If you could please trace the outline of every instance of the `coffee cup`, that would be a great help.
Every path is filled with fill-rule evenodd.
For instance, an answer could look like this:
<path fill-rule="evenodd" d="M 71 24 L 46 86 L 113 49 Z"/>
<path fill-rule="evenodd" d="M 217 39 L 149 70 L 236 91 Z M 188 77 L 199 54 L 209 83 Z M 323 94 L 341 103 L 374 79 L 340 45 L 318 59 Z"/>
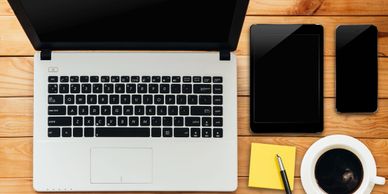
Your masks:
<path fill-rule="evenodd" d="M 376 163 L 370 151 L 363 143 L 356 139 L 345 135 L 332 135 L 323 138 L 315 142 L 307 151 L 302 161 L 301 168 L 301 179 L 303 188 L 307 194 L 313 194 L 338 193 L 345 194 L 349 193 L 360 194 L 369 194 L 373 189 L 374 185 L 385 185 L 385 178 L 376 175 Z"/>

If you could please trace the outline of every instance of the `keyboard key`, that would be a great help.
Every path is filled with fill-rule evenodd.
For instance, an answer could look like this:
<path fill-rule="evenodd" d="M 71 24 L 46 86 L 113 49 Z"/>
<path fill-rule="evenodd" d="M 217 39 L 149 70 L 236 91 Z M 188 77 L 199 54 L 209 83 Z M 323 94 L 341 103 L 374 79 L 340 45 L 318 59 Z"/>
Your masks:
<path fill-rule="evenodd" d="M 144 95 L 143 98 L 143 104 L 153 104 L 153 99 L 152 95 Z"/>
<path fill-rule="evenodd" d="M 81 76 L 80 79 L 81 82 L 89 82 L 89 77 L 87 76 Z"/>
<path fill-rule="evenodd" d="M 162 122 L 161 124 L 161 117 L 152 117 L 151 120 L 151 125 L 154 126 L 161 126 Z"/>
<path fill-rule="evenodd" d="M 200 137 L 200 128 L 191 128 L 191 137 L 197 138 Z"/>
<path fill-rule="evenodd" d="M 77 110 L 77 106 L 68 106 L 67 113 L 69 115 L 77 115 L 78 111 Z"/>
<path fill-rule="evenodd" d="M 105 126 L 105 117 L 96 117 L 96 126 Z"/>
<path fill-rule="evenodd" d="M 108 95 L 98 95 L 98 104 L 108 104 Z"/>
<path fill-rule="evenodd" d="M 185 120 L 185 125 L 188 126 L 200 126 L 200 117 L 186 117 Z"/>
<path fill-rule="evenodd" d="M 216 138 L 222 138 L 223 136 L 223 132 L 222 128 L 214 128 L 213 131 L 213 137 Z"/>
<path fill-rule="evenodd" d="M 65 95 L 65 104 L 74 104 L 75 102 L 74 95 Z"/>
<path fill-rule="evenodd" d="M 98 106 L 90 106 L 90 115 L 99 115 L 100 113 L 100 107 Z"/>
<path fill-rule="evenodd" d="M 116 117 L 107 117 L 106 121 L 106 125 L 109 126 L 116 126 Z"/>
<path fill-rule="evenodd" d="M 48 104 L 63 104 L 63 96 L 61 95 L 49 95 L 48 98 Z"/>
<path fill-rule="evenodd" d="M 154 103 L 157 104 L 164 104 L 164 96 L 162 95 L 155 95 L 154 98 Z"/>
<path fill-rule="evenodd" d="M 90 78 L 90 82 L 99 82 L 99 77 L 97 76 L 91 76 Z"/>
<path fill-rule="evenodd" d="M 111 82 L 119 82 L 120 81 L 119 76 L 111 76 Z"/>
<path fill-rule="evenodd" d="M 152 128 L 152 137 L 161 137 L 161 128 Z"/>
<path fill-rule="evenodd" d="M 177 104 L 183 105 L 181 104 L 186 104 L 186 96 L 184 95 L 178 95 L 177 98 Z"/>
<path fill-rule="evenodd" d="M 97 95 L 87 95 L 87 103 L 90 104 L 97 104 Z"/>
<path fill-rule="evenodd" d="M 180 106 L 179 109 L 179 114 L 182 115 L 189 115 L 190 111 L 189 110 L 189 106 Z"/>
<path fill-rule="evenodd" d="M 58 85 L 56 84 L 48 84 L 48 93 L 58 93 Z"/>
<path fill-rule="evenodd" d="M 189 128 L 174 128 L 174 137 L 189 137 Z"/>
<path fill-rule="evenodd" d="M 191 82 L 191 77 L 189 76 L 183 76 L 183 82 L 187 83 Z"/>
<path fill-rule="evenodd" d="M 101 106 L 101 115 L 111 115 L 111 107 L 109 106 Z"/>
<path fill-rule="evenodd" d="M 110 95 L 109 98 L 109 103 L 112 104 L 119 104 L 120 100 L 120 96 L 118 95 Z"/>
<path fill-rule="evenodd" d="M 182 93 L 187 94 L 193 93 L 192 92 L 192 85 L 190 84 L 183 84 L 182 87 Z"/>
<path fill-rule="evenodd" d="M 71 76 L 70 78 L 70 82 L 79 82 L 79 77 L 77 76 Z"/>
<path fill-rule="evenodd" d="M 123 110 L 123 114 L 126 115 L 132 115 L 133 113 L 133 106 L 124 106 Z"/>
<path fill-rule="evenodd" d="M 141 117 L 140 120 L 140 125 L 143 126 L 150 126 L 150 117 Z"/>
<path fill-rule="evenodd" d="M 223 114 L 223 107 L 219 106 L 214 106 L 213 109 L 213 115 L 216 116 L 222 116 Z"/>
<path fill-rule="evenodd" d="M 110 77 L 108 76 L 101 76 L 101 82 L 109 82 L 110 81 Z"/>
<path fill-rule="evenodd" d="M 160 93 L 170 93 L 170 85 L 168 84 L 160 84 Z"/>
<path fill-rule="evenodd" d="M 138 126 L 139 124 L 139 117 L 131 117 L 127 118 L 130 120 L 128 122 L 130 126 Z"/>
<path fill-rule="evenodd" d="M 200 95 L 199 98 L 199 104 L 210 105 L 212 103 L 211 98 L 211 96 L 209 95 Z"/>
<path fill-rule="evenodd" d="M 83 117 L 73 117 L 73 126 L 82 126 L 83 124 Z"/>
<path fill-rule="evenodd" d="M 48 82 L 58 82 L 58 77 L 56 76 L 49 76 L 48 78 Z"/>
<path fill-rule="evenodd" d="M 209 106 L 192 106 L 191 109 L 191 115 L 211 115 L 211 107 Z"/>
<path fill-rule="evenodd" d="M 201 81 L 201 77 L 199 76 L 194 76 L 193 78 L 193 82 L 196 83 L 200 83 Z"/>
<path fill-rule="evenodd" d="M 213 126 L 223 126 L 223 121 L 222 117 L 214 117 L 213 120 Z"/>
<path fill-rule="evenodd" d="M 80 93 L 80 84 L 71 84 L 70 87 L 70 93 Z"/>
<path fill-rule="evenodd" d="M 115 93 L 125 93 L 125 85 L 123 84 L 115 84 Z"/>
<path fill-rule="evenodd" d="M 172 117 L 163 117 L 163 126 L 172 126 Z"/>
<path fill-rule="evenodd" d="M 84 95 L 76 95 L 76 104 L 85 104 L 86 102 L 86 96 Z"/>
<path fill-rule="evenodd" d="M 91 84 L 82 84 L 81 89 L 82 87 L 82 93 L 91 93 L 92 88 L 90 87 L 92 87 Z"/>
<path fill-rule="evenodd" d="M 71 137 L 72 135 L 72 129 L 70 128 L 62 128 L 62 137 Z"/>
<path fill-rule="evenodd" d="M 129 93 L 136 93 L 136 84 L 126 84 L 126 92 Z"/>
<path fill-rule="evenodd" d="M 207 138 L 208 138 L 212 137 L 212 133 L 211 128 L 203 128 L 202 131 L 202 137 Z"/>
<path fill-rule="evenodd" d="M 209 84 L 194 84 L 193 89 L 194 87 L 193 91 L 194 89 L 194 93 L 203 94 L 210 94 L 211 92 L 211 85 Z"/>
<path fill-rule="evenodd" d="M 130 104 L 130 95 L 123 95 L 119 96 L 121 97 L 120 103 L 123 104 Z"/>
<path fill-rule="evenodd" d="M 101 84 L 93 84 L 93 93 L 102 93 L 103 91 L 103 85 Z"/>
<path fill-rule="evenodd" d="M 144 115 L 144 106 L 135 106 L 135 115 Z"/>
<path fill-rule="evenodd" d="M 213 104 L 218 105 L 222 105 L 223 103 L 223 97 L 219 95 L 214 95 L 213 98 Z"/>
<path fill-rule="evenodd" d="M 84 117 L 84 126 L 94 126 L 94 117 Z"/>
<path fill-rule="evenodd" d="M 118 126 L 127 126 L 128 125 L 128 121 L 127 117 L 118 117 L 118 121 L 116 122 L 118 122 Z"/>
<path fill-rule="evenodd" d="M 144 111 L 146 111 L 146 115 L 155 115 L 156 113 L 156 107 L 154 106 L 146 106 L 146 110 Z"/>
<path fill-rule="evenodd" d="M 211 117 L 202 117 L 202 126 L 205 127 L 209 127 L 213 124 L 212 123 Z"/>
<path fill-rule="evenodd" d="M 163 128 L 163 137 L 172 137 L 172 128 Z"/>
<path fill-rule="evenodd" d="M 167 104 L 175 104 L 175 96 L 173 95 L 166 95 L 165 99 L 166 97 L 165 102 Z"/>
<path fill-rule="evenodd" d="M 167 107 L 165 106 L 157 106 L 157 115 L 167 115 Z"/>
<path fill-rule="evenodd" d="M 48 137 L 60 137 L 60 128 L 48 128 Z"/>
<path fill-rule="evenodd" d="M 94 137 L 94 128 L 90 127 L 85 127 L 84 130 L 84 137 Z"/>
<path fill-rule="evenodd" d="M 83 129 L 78 127 L 74 128 L 73 129 L 73 137 L 82 137 L 83 135 Z"/>
<path fill-rule="evenodd" d="M 203 79 L 203 83 L 211 83 L 211 77 L 209 76 L 204 76 Z"/>
<path fill-rule="evenodd" d="M 223 93 L 223 89 L 222 85 L 218 84 L 214 84 L 213 87 L 213 93 L 216 94 L 222 94 Z"/>
<path fill-rule="evenodd" d="M 137 91 L 139 93 L 147 93 L 147 84 L 138 84 Z"/>
<path fill-rule="evenodd" d="M 129 82 L 130 81 L 129 76 L 121 76 L 121 82 Z"/>
<path fill-rule="evenodd" d="M 161 77 L 159 76 L 152 76 L 152 82 L 157 83 L 159 83 L 161 81 Z"/>
<path fill-rule="evenodd" d="M 188 98 L 188 104 L 193 105 L 197 104 L 198 103 L 198 99 L 197 95 L 189 95 Z"/>
<path fill-rule="evenodd" d="M 223 81 L 222 77 L 213 77 L 213 82 L 216 83 L 222 83 Z"/>
<path fill-rule="evenodd" d="M 112 114 L 115 115 L 122 115 L 122 106 L 113 106 L 112 109 Z"/>
<path fill-rule="evenodd" d="M 60 84 L 59 87 L 59 92 L 62 93 L 69 93 L 69 84 Z"/>
<path fill-rule="evenodd" d="M 162 82 L 166 83 L 171 82 L 171 77 L 169 76 L 162 76 Z"/>
<path fill-rule="evenodd" d="M 168 114 L 171 115 L 178 115 L 178 106 L 168 106 Z"/>
<path fill-rule="evenodd" d="M 174 117 L 174 126 L 183 126 L 184 125 L 184 121 L 183 117 Z"/>
<path fill-rule="evenodd" d="M 114 85 L 112 84 L 104 84 L 104 93 L 113 93 L 113 89 Z"/>
<path fill-rule="evenodd" d="M 48 115 L 66 115 L 66 106 L 48 106 Z"/>
<path fill-rule="evenodd" d="M 149 93 L 158 93 L 159 89 L 158 84 L 150 84 L 149 87 Z"/>
<path fill-rule="evenodd" d="M 137 128 L 129 127 L 120 127 L 110 128 L 106 127 L 102 128 L 101 127 L 97 127 L 96 130 L 96 137 L 150 137 L 150 128 L 146 127 Z"/>
<path fill-rule="evenodd" d="M 48 117 L 48 126 L 71 126 L 72 123 L 71 118 L 72 117 Z"/>
<path fill-rule="evenodd" d="M 79 106 L 79 115 L 88 115 L 88 106 Z"/>
<path fill-rule="evenodd" d="M 171 87 L 171 93 L 175 93 L 174 94 L 182 92 L 181 91 L 181 85 L 179 84 L 172 84 Z"/>
<path fill-rule="evenodd" d="M 141 95 L 132 95 L 132 104 L 141 104 L 142 100 Z"/>
<path fill-rule="evenodd" d="M 138 76 L 132 76 L 131 78 L 131 82 L 140 82 L 140 77 Z"/>
<path fill-rule="evenodd" d="M 177 83 L 181 82 L 181 77 L 179 76 L 172 76 L 172 82 Z"/>
<path fill-rule="evenodd" d="M 60 82 L 69 82 L 69 77 L 67 76 L 60 76 Z"/>
<path fill-rule="evenodd" d="M 142 82 L 143 82 L 147 83 L 151 81 L 151 77 L 149 76 L 142 76 Z"/>

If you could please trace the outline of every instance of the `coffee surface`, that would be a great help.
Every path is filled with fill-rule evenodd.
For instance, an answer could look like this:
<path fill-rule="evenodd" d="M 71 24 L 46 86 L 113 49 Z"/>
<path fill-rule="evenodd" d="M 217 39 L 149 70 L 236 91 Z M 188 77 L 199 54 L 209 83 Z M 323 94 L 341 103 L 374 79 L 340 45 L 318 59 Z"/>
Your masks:
<path fill-rule="evenodd" d="M 315 167 L 315 177 L 317 181 L 319 186 L 326 192 L 330 194 L 348 194 L 352 193 L 357 190 L 362 182 L 363 176 L 363 170 L 362 163 L 356 155 L 350 151 L 343 149 L 333 149 L 324 153 L 318 160 Z"/>

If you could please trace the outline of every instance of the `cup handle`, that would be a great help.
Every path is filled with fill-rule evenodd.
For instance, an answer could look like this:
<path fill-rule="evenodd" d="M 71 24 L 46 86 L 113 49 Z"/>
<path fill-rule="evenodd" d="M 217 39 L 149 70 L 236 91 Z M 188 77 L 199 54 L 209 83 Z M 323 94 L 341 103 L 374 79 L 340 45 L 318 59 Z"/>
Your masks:
<path fill-rule="evenodd" d="M 384 185 L 385 183 L 385 178 L 383 177 L 376 176 L 374 179 L 374 183 L 378 185 Z"/>

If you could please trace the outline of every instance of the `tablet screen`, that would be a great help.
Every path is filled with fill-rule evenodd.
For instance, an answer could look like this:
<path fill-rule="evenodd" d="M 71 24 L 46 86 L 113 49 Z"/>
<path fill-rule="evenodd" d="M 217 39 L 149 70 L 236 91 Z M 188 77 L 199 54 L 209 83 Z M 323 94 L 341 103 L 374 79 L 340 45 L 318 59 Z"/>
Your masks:
<path fill-rule="evenodd" d="M 280 33 L 263 33 L 263 31 L 259 31 L 255 34 L 251 34 L 253 50 L 251 61 L 253 80 L 251 80 L 252 88 L 254 94 L 253 105 L 253 118 L 255 123 L 288 123 L 292 124 L 317 123 L 321 121 L 321 89 L 320 85 L 321 75 L 320 65 L 321 55 L 320 34 Z"/>

